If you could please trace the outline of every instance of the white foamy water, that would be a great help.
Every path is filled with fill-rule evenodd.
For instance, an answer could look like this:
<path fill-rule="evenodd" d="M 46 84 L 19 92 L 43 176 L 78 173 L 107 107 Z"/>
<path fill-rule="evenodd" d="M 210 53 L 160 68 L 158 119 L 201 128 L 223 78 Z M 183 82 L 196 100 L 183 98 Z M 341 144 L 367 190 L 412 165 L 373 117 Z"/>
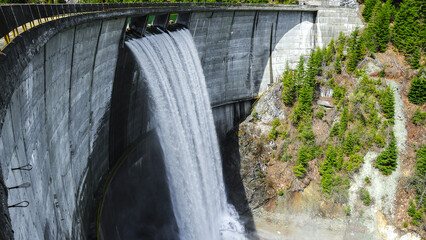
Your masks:
<path fill-rule="evenodd" d="M 188 30 L 176 30 L 178 31 L 152 35 L 148 34 L 145 38 L 131 40 L 126 43 L 135 56 L 141 69 L 140 76 L 144 78 L 149 90 L 148 96 L 150 100 L 157 130 L 165 157 L 165 161 L 169 186 L 174 212 L 177 222 L 181 239 L 205 240 L 230 239 L 244 239 L 244 229 L 238 220 L 238 215 L 233 206 L 227 203 L 223 178 L 221 161 L 217 137 L 203 71 L 194 42 Z"/>

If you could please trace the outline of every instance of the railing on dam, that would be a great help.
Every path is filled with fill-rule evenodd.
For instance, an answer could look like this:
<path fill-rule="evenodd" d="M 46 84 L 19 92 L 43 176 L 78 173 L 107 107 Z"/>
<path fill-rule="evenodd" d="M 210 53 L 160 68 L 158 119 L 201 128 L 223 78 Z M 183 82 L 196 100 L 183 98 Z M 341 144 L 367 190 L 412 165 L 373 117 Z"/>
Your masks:
<path fill-rule="evenodd" d="M 300 8 L 300 6 L 294 5 L 271 4 L 239 3 L 195 3 L 191 2 L 183 3 L 154 3 L 144 2 L 142 3 L 121 3 L 99 4 L 12 4 L 0 5 L 0 38 L 4 39 L 0 44 L 0 52 L 3 46 L 10 44 L 11 40 L 21 33 L 35 26 L 43 23 L 61 18 L 90 13 L 118 11 L 142 8 L 146 9 L 153 8 L 170 8 L 207 9 L 216 9 L 246 7 L 275 8 L 280 7 L 290 9 Z"/>

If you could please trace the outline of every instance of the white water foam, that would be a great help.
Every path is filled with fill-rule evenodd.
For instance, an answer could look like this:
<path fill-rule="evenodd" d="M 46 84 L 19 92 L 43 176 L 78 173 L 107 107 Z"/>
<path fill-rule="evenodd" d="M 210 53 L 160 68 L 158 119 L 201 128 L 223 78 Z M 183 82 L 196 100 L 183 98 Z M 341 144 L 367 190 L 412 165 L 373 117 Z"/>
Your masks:
<path fill-rule="evenodd" d="M 148 86 L 149 91 L 148 96 L 151 103 L 156 126 L 164 154 L 168 180 L 174 212 L 177 222 L 181 239 L 207 240 L 228 239 L 244 239 L 244 227 L 238 222 L 238 215 L 233 206 L 227 203 L 223 178 L 221 161 L 217 138 L 210 103 L 203 72 L 196 48 L 189 30 L 182 29 L 177 31 L 158 34 L 148 34 L 143 38 L 130 40 L 126 43 L 135 56 L 141 69 L 140 74 Z"/>

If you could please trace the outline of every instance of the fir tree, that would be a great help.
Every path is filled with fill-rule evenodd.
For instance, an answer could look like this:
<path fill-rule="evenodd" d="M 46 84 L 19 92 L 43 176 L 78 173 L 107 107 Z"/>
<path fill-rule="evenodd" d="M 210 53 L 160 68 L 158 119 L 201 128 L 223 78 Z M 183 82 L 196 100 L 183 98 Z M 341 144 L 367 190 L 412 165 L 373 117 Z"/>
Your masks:
<path fill-rule="evenodd" d="M 299 92 L 298 90 L 300 89 L 304 82 L 305 75 L 305 71 L 304 66 L 305 62 L 303 56 L 300 56 L 298 63 L 294 72 L 294 79 L 296 87 L 296 91 L 297 93 Z"/>
<path fill-rule="evenodd" d="M 349 60 L 347 66 L 348 71 L 349 73 L 355 70 L 358 63 L 361 59 L 361 42 L 359 38 L 359 31 L 358 26 L 351 34 L 351 36 L 348 41 L 349 48 L 348 52 L 348 56 Z"/>
<path fill-rule="evenodd" d="M 394 100 L 393 93 L 392 89 L 388 86 L 382 94 L 381 99 L 381 103 L 382 107 L 385 117 L 389 119 L 394 117 L 394 106 L 395 102 Z"/>
<path fill-rule="evenodd" d="M 283 74 L 283 87 L 282 98 L 285 105 L 290 106 L 292 105 L 295 99 L 296 90 L 295 87 L 295 83 L 293 73 L 290 69 L 287 63 L 286 68 L 286 69 Z"/>
<path fill-rule="evenodd" d="M 317 69 L 316 54 L 314 50 L 311 53 L 307 66 L 306 75 L 305 79 L 307 84 L 312 87 L 315 86 L 315 76 L 316 76 L 318 71 Z"/>
<path fill-rule="evenodd" d="M 369 22 L 371 17 L 373 13 L 374 8 L 377 2 L 377 0 L 366 0 L 365 3 L 365 7 L 362 13 L 362 15 L 364 18 L 365 22 Z"/>
<path fill-rule="evenodd" d="M 383 52 L 386 50 L 387 46 L 390 36 L 390 31 L 389 27 L 392 9 L 391 0 L 389 0 L 383 5 L 380 1 L 376 4 L 373 17 L 370 23 L 373 30 L 374 36 L 374 40 L 376 44 L 376 51 Z"/>
<path fill-rule="evenodd" d="M 341 74 L 342 70 L 341 65 L 341 56 L 339 53 L 336 57 L 336 58 L 334 62 L 334 67 L 337 74 Z"/>
<path fill-rule="evenodd" d="M 326 50 L 325 57 L 324 55 L 324 60 L 327 66 L 332 62 L 333 58 L 334 55 L 336 51 L 334 43 L 334 41 L 332 38 Z"/>
<path fill-rule="evenodd" d="M 395 20 L 393 26 L 392 36 L 392 40 L 395 46 L 402 52 L 406 53 L 408 61 L 412 67 L 416 68 L 419 66 L 418 61 L 420 55 L 426 44 L 426 25 L 424 19 L 426 8 L 424 2 L 424 1 L 409 0 L 405 0 L 400 4 L 400 8 L 396 15 Z"/>
<path fill-rule="evenodd" d="M 412 80 L 409 93 L 408 94 L 408 98 L 410 102 L 415 104 L 420 105 L 424 104 L 426 101 L 426 78 L 424 77 L 417 77 L 413 79 Z"/>
<path fill-rule="evenodd" d="M 396 140 L 394 135 L 392 131 L 391 136 L 391 140 L 387 148 L 377 157 L 375 167 L 379 169 L 382 173 L 386 175 L 391 175 L 392 171 L 396 169 L 397 165 L 397 151 Z"/>
<path fill-rule="evenodd" d="M 343 52 L 346 41 L 346 37 L 345 36 L 342 31 L 341 33 L 340 31 L 338 39 L 337 44 L 336 50 L 338 55 L 343 56 Z"/>

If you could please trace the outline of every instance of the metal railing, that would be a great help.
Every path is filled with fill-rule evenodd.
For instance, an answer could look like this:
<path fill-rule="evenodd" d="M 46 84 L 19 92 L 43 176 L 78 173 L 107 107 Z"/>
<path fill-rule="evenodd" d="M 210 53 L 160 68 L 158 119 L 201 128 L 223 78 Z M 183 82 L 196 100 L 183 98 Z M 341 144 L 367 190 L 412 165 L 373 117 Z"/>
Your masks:
<path fill-rule="evenodd" d="M 5 44 L 0 44 L 0 52 L 2 48 L 1 45 L 5 46 L 9 44 L 11 40 L 21 33 L 35 26 L 43 23 L 61 18 L 90 13 L 116 11 L 141 8 L 158 8 L 165 7 L 169 8 L 190 7 L 220 8 L 227 7 L 282 7 L 284 6 L 289 7 L 289 5 L 274 4 L 236 3 L 214 3 L 210 2 L 196 3 L 192 2 L 176 3 L 167 3 L 144 2 L 140 3 L 118 3 L 96 4 L 8 4 L 0 5 L 0 38 L 3 39 Z M 298 5 L 291 5 L 295 7 Z"/>

